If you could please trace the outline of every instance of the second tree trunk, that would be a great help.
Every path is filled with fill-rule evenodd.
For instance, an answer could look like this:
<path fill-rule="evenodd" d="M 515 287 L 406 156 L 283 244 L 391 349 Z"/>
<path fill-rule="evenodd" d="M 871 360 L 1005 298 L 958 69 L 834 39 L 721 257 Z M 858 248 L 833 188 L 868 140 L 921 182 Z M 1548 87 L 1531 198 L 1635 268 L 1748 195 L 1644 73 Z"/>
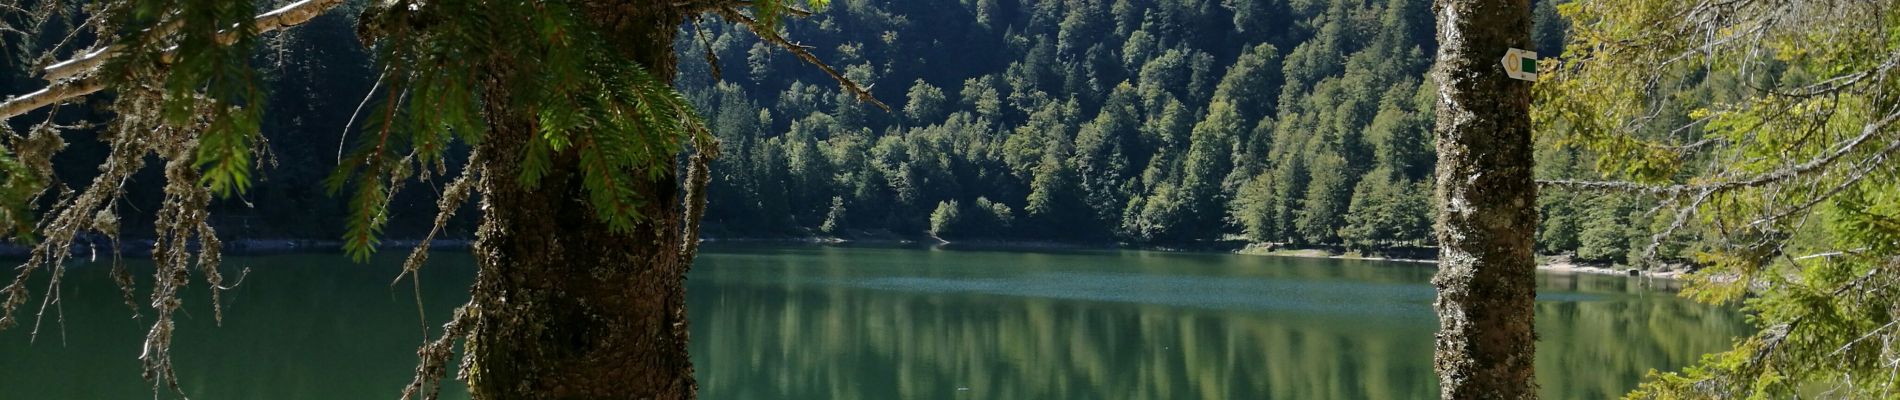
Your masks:
<path fill-rule="evenodd" d="M 1533 247 L 1537 219 L 1530 123 L 1530 83 L 1509 78 L 1502 61 L 1509 48 L 1530 49 L 1530 0 L 1439 0 L 1436 5 L 1440 48 L 1433 76 L 1439 88 L 1436 115 L 1437 162 L 1435 199 L 1438 204 L 1436 236 L 1440 244 L 1439 270 L 1433 281 L 1439 295 L 1435 306 L 1442 325 L 1436 341 L 1435 362 L 1443 399 L 1519 399 L 1535 397 L 1533 323 L 1535 287 Z"/>

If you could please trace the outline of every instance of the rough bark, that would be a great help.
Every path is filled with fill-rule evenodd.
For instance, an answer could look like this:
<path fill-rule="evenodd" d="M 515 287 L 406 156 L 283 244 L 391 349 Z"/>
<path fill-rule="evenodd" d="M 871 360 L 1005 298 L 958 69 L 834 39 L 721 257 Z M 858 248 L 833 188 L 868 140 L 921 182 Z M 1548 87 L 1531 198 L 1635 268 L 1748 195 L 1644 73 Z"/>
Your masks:
<path fill-rule="evenodd" d="M 1439 86 L 1436 135 L 1439 158 L 1436 171 L 1437 235 L 1440 245 L 1439 270 L 1433 282 L 1438 291 L 1436 309 L 1442 325 L 1436 341 L 1435 363 L 1443 399 L 1522 399 L 1535 397 L 1533 312 L 1535 291 L 1533 241 L 1537 219 L 1529 115 L 1531 83 L 1508 78 L 1501 61 L 1509 47 L 1530 48 L 1531 6 L 1529 0 L 1440 0 L 1435 4 L 1440 44 L 1433 76 Z"/>
<path fill-rule="evenodd" d="M 688 354 L 683 279 L 689 262 L 678 255 L 684 240 L 679 224 L 683 213 L 673 173 L 636 188 L 649 199 L 640 211 L 645 220 L 633 232 L 615 233 L 590 209 L 575 154 L 558 154 L 540 186 L 530 191 L 518 183 L 521 156 L 534 130 L 530 116 L 522 104 L 506 104 L 505 87 L 497 83 L 512 72 L 505 67 L 520 60 L 492 60 L 485 98 L 491 129 L 480 144 L 482 156 L 481 203 L 484 218 L 475 247 L 479 270 L 468 350 L 474 357 L 468 370 L 471 395 L 480 399 L 692 399 L 697 391 Z M 673 35 L 682 18 L 667 6 L 642 2 L 594 2 L 585 11 L 594 24 L 606 28 L 628 60 L 640 63 L 657 77 L 674 76 Z"/>

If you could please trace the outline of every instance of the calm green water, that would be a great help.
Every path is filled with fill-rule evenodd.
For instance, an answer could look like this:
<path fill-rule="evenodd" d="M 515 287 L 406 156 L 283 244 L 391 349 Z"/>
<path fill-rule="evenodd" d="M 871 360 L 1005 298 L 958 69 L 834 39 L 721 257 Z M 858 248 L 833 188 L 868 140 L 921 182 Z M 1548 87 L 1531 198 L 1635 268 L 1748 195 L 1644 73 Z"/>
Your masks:
<path fill-rule="evenodd" d="M 694 356 L 704 399 L 1401 399 L 1436 397 L 1430 362 L 1434 319 L 1429 269 L 1416 264 L 1148 252 L 1010 252 L 916 249 L 720 245 L 704 253 L 689 282 Z M 409 379 L 422 330 L 410 284 L 390 285 L 397 259 L 391 255 L 368 265 L 351 264 L 337 254 L 231 257 L 227 266 L 253 268 L 243 285 L 226 294 L 225 324 L 216 328 L 202 291 L 187 298 L 190 317 L 181 322 L 175 350 L 181 383 L 192 399 L 331 399 L 392 398 Z M 1538 378 L 1546 398 L 1602 399 L 1621 395 L 1651 368 L 1676 369 L 1746 333 L 1738 313 L 1688 302 L 1625 277 L 1544 276 L 1538 308 Z M 148 322 L 135 321 L 100 267 L 79 267 L 66 284 L 63 331 L 50 311 L 37 343 L 29 343 L 30 324 L 0 333 L 0 399 L 149 399 L 151 387 L 139 378 L 137 355 Z M 433 327 L 464 298 L 473 272 L 466 255 L 442 253 L 424 273 L 422 297 Z M 139 278 L 149 285 L 149 268 Z"/>

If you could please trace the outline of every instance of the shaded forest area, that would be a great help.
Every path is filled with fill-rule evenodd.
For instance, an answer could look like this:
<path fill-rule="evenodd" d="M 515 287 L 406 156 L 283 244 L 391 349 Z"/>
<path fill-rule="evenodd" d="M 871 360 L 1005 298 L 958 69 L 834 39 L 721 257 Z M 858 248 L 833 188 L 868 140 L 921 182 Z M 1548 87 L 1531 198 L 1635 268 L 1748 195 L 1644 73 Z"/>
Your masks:
<path fill-rule="evenodd" d="M 892 106 L 890 113 L 859 101 L 829 77 L 738 27 L 709 21 L 682 26 L 678 83 L 722 141 L 705 218 L 707 236 L 719 238 L 867 237 L 1037 241 L 1184 247 L 1215 241 L 1340 248 L 1366 253 L 1431 246 L 1432 90 L 1426 77 L 1435 48 L 1429 0 L 950 0 L 900 1 L 841 0 L 822 13 L 783 25 L 780 30 Z M 292 132 L 273 136 L 255 189 L 242 198 L 217 201 L 212 214 L 221 232 L 247 238 L 338 238 L 344 231 L 345 201 L 323 191 L 342 142 L 360 134 L 368 111 L 358 109 L 377 80 L 352 31 L 353 12 L 326 14 L 302 29 L 265 36 L 270 51 L 257 57 L 272 84 L 263 130 Z M 1642 251 L 1662 222 L 1642 198 L 1547 191 L 1543 195 L 1539 250 L 1599 262 L 1620 262 Z M 392 203 L 387 234 L 398 239 L 426 233 L 440 181 L 404 192 Z M 1595 177 L 1590 153 L 1539 135 L 1539 178 Z M 106 146 L 93 138 L 67 137 L 60 182 L 87 182 Z M 128 184 L 123 214 L 136 216 L 159 208 L 159 168 L 150 167 Z M 1551 1 L 1536 6 L 1536 51 L 1554 57 L 1564 43 L 1564 24 Z M 61 124 L 106 119 L 81 107 L 67 106 Z M 1681 96 L 1711 96 L 1706 79 L 1681 83 Z M 458 237 L 472 234 L 471 212 L 463 212 L 448 231 Z M 10 93 L 39 85 L 32 78 L 0 76 Z M 133 217 L 124 232 L 148 232 L 149 218 Z M 1665 257 L 1686 251 L 1678 244 L 1662 249 Z M 4 63 L 36 63 L 8 53 Z"/>
<path fill-rule="evenodd" d="M 366 97 L 378 83 L 372 58 L 355 33 L 361 5 L 352 4 L 322 15 L 296 29 L 273 32 L 260 36 L 262 51 L 251 60 L 262 74 L 268 97 L 260 124 L 261 154 L 252 187 L 240 197 L 213 199 L 209 220 L 224 238 L 255 240 L 286 239 L 340 240 L 344 234 L 349 213 L 347 193 L 330 194 L 324 185 L 347 150 L 366 132 L 372 110 L 364 108 L 375 103 Z M 51 162 L 56 175 L 54 195 L 70 195 L 92 181 L 108 154 L 109 129 L 71 129 L 62 131 L 65 148 Z M 164 183 L 163 162 L 150 162 L 121 187 L 125 194 L 115 209 L 120 230 L 129 238 L 150 238 L 154 214 L 160 209 Z M 447 179 L 437 178 L 428 189 L 403 191 L 391 205 L 388 233 L 393 238 L 417 238 L 427 233 L 436 211 L 434 200 Z M 14 131 L 25 134 L 50 127 L 26 124 L 47 112 L 58 113 L 51 123 L 73 127 L 101 128 L 116 117 L 106 110 L 114 97 L 109 94 L 97 94 L 83 102 L 52 108 L 10 120 Z M 28 55 L 57 43 L 10 43 L 0 47 L 0 88 L 11 94 L 28 93 L 47 85 L 38 78 L 24 73 L 55 60 L 32 59 Z M 475 219 L 466 212 L 452 222 L 449 230 L 455 237 L 473 237 Z M 55 32 L 72 31 L 75 21 L 54 18 L 45 29 Z M 463 160 L 451 159 L 449 166 L 458 169 Z M 45 40 L 57 39 L 61 35 L 43 35 Z M 41 199 L 42 209 L 53 199 Z"/>

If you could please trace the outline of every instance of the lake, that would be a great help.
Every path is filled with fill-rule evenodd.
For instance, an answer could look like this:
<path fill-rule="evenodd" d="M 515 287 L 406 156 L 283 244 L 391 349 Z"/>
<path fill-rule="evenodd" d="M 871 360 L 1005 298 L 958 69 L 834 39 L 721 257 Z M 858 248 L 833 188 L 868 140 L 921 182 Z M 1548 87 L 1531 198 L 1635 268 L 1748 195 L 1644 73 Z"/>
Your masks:
<path fill-rule="evenodd" d="M 1435 323 L 1429 265 L 1388 262 L 1137 251 L 996 251 L 919 248 L 708 244 L 688 282 L 693 355 L 703 399 L 1435 399 L 1437 395 L 1431 360 Z M 403 252 L 395 250 L 361 265 L 335 253 L 226 257 L 227 280 L 250 267 L 243 284 L 225 294 L 224 324 L 216 327 L 200 280 L 185 299 L 188 315 L 180 320 L 174 350 L 181 386 L 193 400 L 394 398 L 411 376 L 424 325 L 435 331 L 451 309 L 466 299 L 473 261 L 462 252 L 439 252 L 422 274 L 420 295 L 430 323 L 421 323 L 411 282 L 391 285 Z M 1651 369 L 1675 370 L 1749 332 L 1739 312 L 1686 301 L 1644 279 L 1593 275 L 1542 275 L 1537 306 L 1538 380 L 1545 399 L 1618 398 Z M 23 309 L 25 323 L 0 334 L 0 398 L 39 399 L 150 398 L 152 385 L 140 379 L 138 355 L 150 319 L 135 320 L 101 264 L 72 268 L 64 284 L 63 327 L 50 310 L 36 342 L 29 342 L 37 299 Z M 139 283 L 150 286 L 150 267 L 134 262 Z M 445 398 L 467 398 L 452 386 Z"/>

